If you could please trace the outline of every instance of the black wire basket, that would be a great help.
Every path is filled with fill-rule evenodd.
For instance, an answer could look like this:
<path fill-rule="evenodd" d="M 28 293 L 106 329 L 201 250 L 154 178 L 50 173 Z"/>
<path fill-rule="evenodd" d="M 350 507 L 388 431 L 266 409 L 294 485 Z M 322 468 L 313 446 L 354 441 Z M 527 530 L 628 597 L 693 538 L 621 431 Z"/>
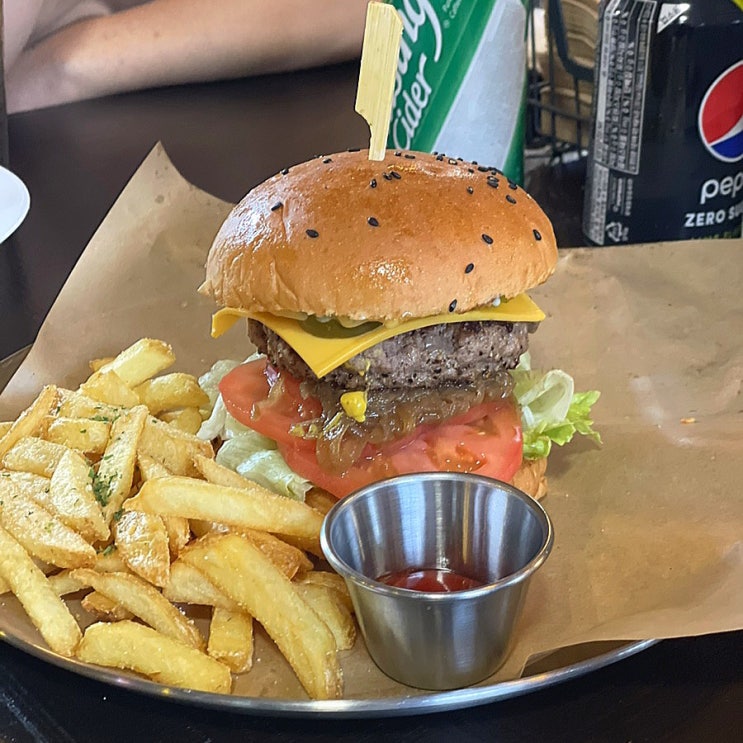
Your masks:
<path fill-rule="evenodd" d="M 574 16 L 585 9 L 583 56 L 574 55 L 563 0 L 532 0 L 529 4 L 528 29 L 528 83 L 526 136 L 527 158 L 531 152 L 554 159 L 562 159 L 567 155 L 579 156 L 587 150 L 590 133 L 592 96 L 594 71 L 593 61 L 587 58 L 589 51 L 592 58 L 596 42 L 596 25 L 592 25 L 592 10 L 589 2 L 582 8 L 576 1 L 565 5 Z M 546 50 L 542 47 L 543 42 L 538 35 L 543 25 L 546 39 Z M 539 14 L 543 14 L 543 24 Z"/>

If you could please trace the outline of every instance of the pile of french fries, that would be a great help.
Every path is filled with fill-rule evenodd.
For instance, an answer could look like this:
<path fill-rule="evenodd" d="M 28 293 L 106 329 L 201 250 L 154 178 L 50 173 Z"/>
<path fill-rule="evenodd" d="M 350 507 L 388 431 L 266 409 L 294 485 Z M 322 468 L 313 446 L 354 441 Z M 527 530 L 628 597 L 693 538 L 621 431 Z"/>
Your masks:
<path fill-rule="evenodd" d="M 219 693 L 230 693 L 234 674 L 248 673 L 253 662 L 254 621 L 259 622 L 290 664 L 310 698 L 336 699 L 342 695 L 342 676 L 337 653 L 354 645 L 356 630 L 346 586 L 337 574 L 318 569 L 320 526 L 334 499 L 320 491 L 311 491 L 304 503 L 276 495 L 215 462 L 213 445 L 196 437 L 209 401 L 192 375 L 163 372 L 176 361 L 168 343 L 143 338 L 114 358 L 91 361 L 92 375 L 74 391 L 48 385 L 15 421 L 0 423 L 0 593 L 12 592 L 52 651 L 93 664 L 132 671 L 167 685 Z M 212 607 L 206 639 L 189 614 L 189 605 Z M 78 600 L 85 614 L 77 621 L 67 598 Z"/>

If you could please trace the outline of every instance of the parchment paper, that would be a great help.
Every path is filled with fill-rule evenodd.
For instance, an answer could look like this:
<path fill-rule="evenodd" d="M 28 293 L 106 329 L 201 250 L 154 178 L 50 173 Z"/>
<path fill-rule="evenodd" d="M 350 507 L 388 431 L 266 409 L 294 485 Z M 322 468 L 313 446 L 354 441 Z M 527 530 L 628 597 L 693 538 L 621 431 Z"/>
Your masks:
<path fill-rule="evenodd" d="M 743 359 L 743 240 L 693 242 L 562 251 L 555 276 L 532 294 L 548 315 L 530 342 L 534 366 L 564 368 L 575 376 L 577 388 L 603 391 L 594 415 L 604 446 L 579 441 L 552 454 L 548 471 L 550 488 L 544 503 L 555 525 L 555 550 L 532 582 L 510 659 L 492 681 L 517 678 L 527 661 L 558 648 L 591 641 L 661 638 L 735 630 L 743 627 Z M 13 417 L 34 398 L 43 383 L 76 386 L 88 373 L 88 359 L 113 354 L 141 336 L 161 337 L 174 345 L 180 369 L 200 374 L 217 358 L 244 358 L 248 351 L 244 329 L 236 327 L 219 341 L 209 338 L 211 302 L 196 294 L 210 242 L 230 207 L 183 181 L 158 145 L 137 171 L 89 244 L 54 305 L 26 361 L 0 397 L 0 419 Z M 269 643 L 259 642 L 262 662 L 235 687 L 238 694 L 303 695 L 301 690 Z M 412 693 L 388 680 L 371 664 L 361 642 L 344 659 L 347 695 L 361 697 Z M 23 635 L 20 620 L 7 606 L 0 610 L 0 626 Z"/>

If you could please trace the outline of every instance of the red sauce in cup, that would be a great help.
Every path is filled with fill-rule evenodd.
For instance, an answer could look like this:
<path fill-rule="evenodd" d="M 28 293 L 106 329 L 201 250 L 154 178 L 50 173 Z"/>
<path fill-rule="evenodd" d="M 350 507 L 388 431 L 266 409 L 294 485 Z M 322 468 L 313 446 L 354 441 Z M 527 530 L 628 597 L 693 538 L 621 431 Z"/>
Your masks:
<path fill-rule="evenodd" d="M 453 592 L 467 590 L 483 586 L 483 582 L 469 577 L 448 569 L 424 568 L 409 568 L 379 576 L 376 580 L 391 586 L 424 592 Z"/>

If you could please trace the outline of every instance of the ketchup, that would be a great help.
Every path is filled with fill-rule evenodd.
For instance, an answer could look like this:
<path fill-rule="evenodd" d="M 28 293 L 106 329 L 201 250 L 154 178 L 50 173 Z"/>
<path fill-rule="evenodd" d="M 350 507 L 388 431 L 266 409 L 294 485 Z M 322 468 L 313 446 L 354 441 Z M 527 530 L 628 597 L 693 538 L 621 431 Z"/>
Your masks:
<path fill-rule="evenodd" d="M 377 580 L 391 586 L 424 592 L 453 592 L 467 590 L 482 586 L 485 583 L 445 568 L 408 568 L 402 570 L 384 574 L 378 577 Z"/>

